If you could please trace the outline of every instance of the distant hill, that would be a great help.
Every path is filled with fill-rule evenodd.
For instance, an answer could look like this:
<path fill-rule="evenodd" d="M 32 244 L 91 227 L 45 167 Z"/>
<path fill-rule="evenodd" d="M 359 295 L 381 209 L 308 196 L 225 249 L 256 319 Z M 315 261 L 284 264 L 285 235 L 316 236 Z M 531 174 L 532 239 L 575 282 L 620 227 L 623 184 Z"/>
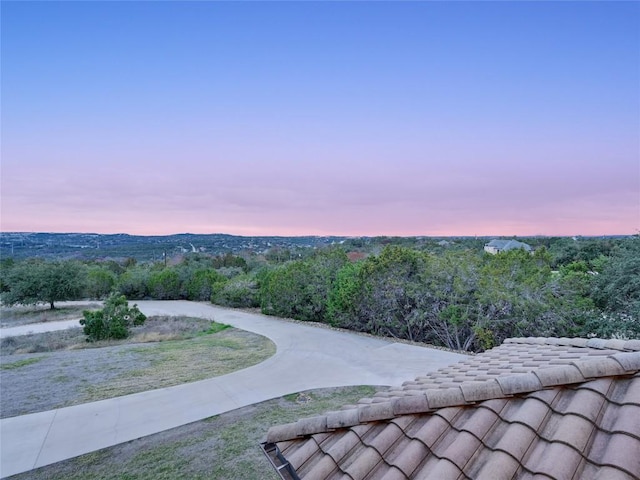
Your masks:
<path fill-rule="evenodd" d="M 272 248 L 309 248 L 326 246 L 343 241 L 346 237 L 329 236 L 279 237 L 274 236 L 248 237 L 220 234 L 179 234 L 164 236 L 143 236 L 123 234 L 59 233 L 33 233 L 8 232 L 0 234 L 0 258 L 23 258 L 30 257 L 96 259 L 113 259 L 134 258 L 140 261 L 162 259 L 165 253 L 169 257 L 188 252 L 200 252 L 214 255 L 228 253 L 239 253 L 243 252 L 262 253 Z"/>
<path fill-rule="evenodd" d="M 188 233 L 162 236 L 144 236 L 124 234 L 0 232 L 0 259 L 13 258 L 18 259 L 32 257 L 91 260 L 109 259 L 118 260 L 133 258 L 139 261 L 159 260 L 193 252 L 215 255 L 228 253 L 239 254 L 264 254 L 273 249 L 285 249 L 291 251 L 329 246 L 335 244 L 344 244 L 347 250 L 374 253 L 378 252 L 386 245 L 392 244 L 432 251 L 454 248 L 467 248 L 481 251 L 485 243 L 492 239 L 499 238 L 509 239 L 514 237 L 482 236 L 454 237 L 389 237 L 385 236 L 373 237 L 312 236 L 289 237 L 269 236 L 237 236 L 225 234 L 192 234 Z M 516 237 L 536 248 L 578 242 L 611 240 L 625 238 L 625 234 L 595 237 Z"/>

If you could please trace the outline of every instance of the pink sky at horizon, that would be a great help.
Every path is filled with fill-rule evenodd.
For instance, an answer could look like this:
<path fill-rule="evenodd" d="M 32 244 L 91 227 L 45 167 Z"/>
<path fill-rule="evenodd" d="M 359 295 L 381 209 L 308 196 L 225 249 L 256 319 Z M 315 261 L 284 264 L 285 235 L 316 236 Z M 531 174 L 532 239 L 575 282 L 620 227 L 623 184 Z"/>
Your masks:
<path fill-rule="evenodd" d="M 226 2 L 7 2 L 2 14 L 2 131 L 0 175 L 0 231 L 119 233 L 150 235 L 185 233 L 223 233 L 240 235 L 439 236 L 619 235 L 640 232 L 640 4 L 623 3 L 377 2 L 232 3 Z"/>

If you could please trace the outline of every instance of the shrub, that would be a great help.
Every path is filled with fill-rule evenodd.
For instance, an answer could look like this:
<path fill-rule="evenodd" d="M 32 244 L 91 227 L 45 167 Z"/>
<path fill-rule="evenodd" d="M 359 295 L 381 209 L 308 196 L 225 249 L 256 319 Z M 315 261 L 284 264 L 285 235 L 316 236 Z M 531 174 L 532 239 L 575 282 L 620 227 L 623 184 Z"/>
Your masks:
<path fill-rule="evenodd" d="M 188 299 L 198 301 L 208 300 L 211 298 L 213 291 L 213 287 L 216 282 L 224 281 L 224 277 L 220 276 L 213 268 L 207 268 L 186 272 L 190 274 L 183 284 L 184 295 Z"/>
<path fill-rule="evenodd" d="M 178 272 L 175 269 L 167 268 L 160 271 L 154 272 L 150 275 L 148 283 L 149 291 L 152 298 L 162 300 L 171 300 L 180 299 L 180 280 Z"/>
<path fill-rule="evenodd" d="M 96 341 L 108 339 L 122 339 L 128 337 L 131 326 L 138 326 L 143 324 L 147 317 L 138 309 L 137 304 L 129 308 L 126 297 L 118 293 L 114 293 L 105 300 L 104 308 L 96 311 L 83 311 L 84 318 L 79 322 L 84 328 L 88 341 Z"/>
<path fill-rule="evenodd" d="M 257 282 L 253 279 L 247 276 L 238 276 L 226 282 L 221 282 L 217 283 L 211 297 L 211 302 L 219 305 L 237 308 L 259 307 Z"/>
<path fill-rule="evenodd" d="M 86 296 L 90 298 L 101 299 L 106 297 L 111 293 L 116 281 L 116 276 L 110 269 L 105 266 L 97 265 L 88 267 L 86 279 L 85 292 Z"/>
<path fill-rule="evenodd" d="M 151 274 L 148 268 L 141 266 L 133 266 L 124 273 L 122 274 L 117 283 L 116 289 L 128 298 L 135 299 L 143 299 L 149 295 L 149 287 L 148 289 L 149 278 Z"/>

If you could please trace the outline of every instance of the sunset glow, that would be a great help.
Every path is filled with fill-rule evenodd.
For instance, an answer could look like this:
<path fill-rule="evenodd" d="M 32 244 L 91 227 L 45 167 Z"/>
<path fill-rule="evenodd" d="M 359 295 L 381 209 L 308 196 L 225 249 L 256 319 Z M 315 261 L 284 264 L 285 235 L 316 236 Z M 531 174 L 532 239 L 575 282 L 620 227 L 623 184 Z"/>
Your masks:
<path fill-rule="evenodd" d="M 640 3 L 630 2 L 2 2 L 2 89 L 1 230 L 143 234 L 224 233 L 243 235 L 573 235 L 632 234 L 640 231 Z"/>

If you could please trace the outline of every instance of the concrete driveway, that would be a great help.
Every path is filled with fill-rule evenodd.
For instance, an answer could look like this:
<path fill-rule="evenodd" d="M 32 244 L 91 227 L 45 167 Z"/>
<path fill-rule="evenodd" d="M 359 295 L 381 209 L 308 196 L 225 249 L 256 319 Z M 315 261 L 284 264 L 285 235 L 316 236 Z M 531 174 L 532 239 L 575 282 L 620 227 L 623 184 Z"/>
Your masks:
<path fill-rule="evenodd" d="M 5 477 L 223 413 L 235 409 L 295 392 L 317 388 L 356 385 L 397 385 L 430 371 L 460 361 L 462 355 L 286 321 L 273 317 L 216 307 L 207 304 L 183 301 L 139 301 L 138 306 L 147 315 L 183 315 L 207 318 L 268 337 L 277 345 L 277 354 L 262 363 L 230 374 L 201 381 L 70 407 L 0 420 L 0 476 Z"/>

